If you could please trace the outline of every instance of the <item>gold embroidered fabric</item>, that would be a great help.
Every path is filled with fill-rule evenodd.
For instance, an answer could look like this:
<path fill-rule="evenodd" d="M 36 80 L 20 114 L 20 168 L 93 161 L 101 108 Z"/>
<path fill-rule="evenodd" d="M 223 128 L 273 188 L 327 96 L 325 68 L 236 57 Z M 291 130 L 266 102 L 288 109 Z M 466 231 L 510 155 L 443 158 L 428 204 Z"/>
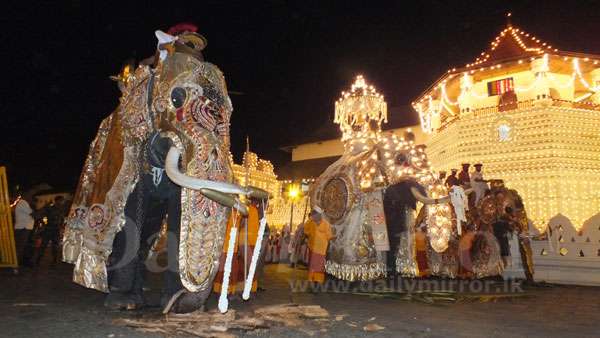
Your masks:
<path fill-rule="evenodd" d="M 123 226 L 125 221 L 124 209 L 127 198 L 137 183 L 139 170 L 138 161 L 141 141 L 149 132 L 146 104 L 137 97 L 147 95 L 148 67 L 139 67 L 124 89 L 119 107 L 101 124 L 96 140 L 91 144 L 71 210 L 66 222 L 63 251 L 65 262 L 74 263 L 74 281 L 84 286 L 104 292 L 108 291 L 106 271 L 106 262 L 112 250 L 112 244 L 115 235 Z"/>

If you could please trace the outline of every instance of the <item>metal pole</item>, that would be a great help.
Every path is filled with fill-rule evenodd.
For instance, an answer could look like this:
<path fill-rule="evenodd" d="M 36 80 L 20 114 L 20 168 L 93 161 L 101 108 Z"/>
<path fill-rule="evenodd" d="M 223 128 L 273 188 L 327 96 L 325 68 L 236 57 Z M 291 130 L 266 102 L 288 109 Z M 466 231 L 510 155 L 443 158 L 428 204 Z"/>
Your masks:
<path fill-rule="evenodd" d="M 294 199 L 291 199 L 291 204 L 290 221 L 290 232 L 291 232 L 293 225 L 293 220 L 294 204 Z"/>
<path fill-rule="evenodd" d="M 309 197 L 307 197 L 306 200 L 305 206 L 304 210 L 302 223 L 305 223 L 306 222 L 306 218 L 308 209 L 309 201 Z"/>
<path fill-rule="evenodd" d="M 245 282 L 247 278 L 248 268 L 248 263 L 247 265 L 248 259 L 247 255 L 248 247 L 248 217 L 246 217 L 245 222 L 245 231 L 244 254 L 244 280 Z M 249 136 L 247 136 L 246 143 L 246 152 L 245 156 L 247 157 L 245 163 L 245 186 L 248 187 L 249 183 L 249 167 L 248 158 L 250 149 L 249 142 Z"/>
<path fill-rule="evenodd" d="M 297 270 L 296 268 L 298 264 L 299 257 L 296 257 L 296 261 L 292 267 L 292 272 L 291 281 L 292 279 L 294 285 L 298 285 L 295 283 Z M 309 195 L 306 199 L 306 201 L 305 208 L 303 218 L 303 225 L 306 221 L 306 213 L 309 203 L 310 198 Z M 294 289 L 290 287 L 289 297 L 290 301 L 290 303 L 294 303 L 293 294 Z M 298 247 L 295 247 L 299 245 L 300 245 L 301 241 L 300 239 L 300 242 L 295 243 L 294 249 L 294 253 L 292 254 L 296 254 L 297 251 L 298 253 Z M 293 210 L 293 203 L 292 205 L 292 212 Z"/>

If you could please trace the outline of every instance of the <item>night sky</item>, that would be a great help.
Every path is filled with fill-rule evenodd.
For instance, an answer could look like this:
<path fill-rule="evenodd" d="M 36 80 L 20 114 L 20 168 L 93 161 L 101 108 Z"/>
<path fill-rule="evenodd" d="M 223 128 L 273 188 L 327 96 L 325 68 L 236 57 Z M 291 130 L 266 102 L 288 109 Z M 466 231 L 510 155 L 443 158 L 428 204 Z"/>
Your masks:
<path fill-rule="evenodd" d="M 355 75 L 361 73 L 383 93 L 390 106 L 406 106 L 446 70 L 472 61 L 489 43 L 506 24 L 505 12 L 513 11 L 513 24 L 562 50 L 600 54 L 600 3 L 596 1 L 557 2 L 539 1 L 403 1 L 389 2 L 367 1 L 196 1 L 157 1 L 68 1 L 4 2 L 0 13 L 2 25 L 2 122 L 0 126 L 0 165 L 8 166 L 9 186 L 47 182 L 59 188 L 74 189 L 90 143 L 100 122 L 116 107 L 119 95 L 118 86 L 107 77 L 117 73 L 125 60 L 132 57 L 139 60 L 153 54 L 156 44 L 153 32 L 157 29 L 165 30 L 179 22 L 194 22 L 208 41 L 204 58 L 220 67 L 225 75 L 229 90 L 240 93 L 231 97 L 234 107 L 232 122 L 232 150 L 238 161 L 245 146 L 245 136 L 250 135 L 252 150 L 278 165 L 289 161 L 289 155 L 277 149 L 308 137 L 320 127 L 336 128 L 332 122 L 334 101 L 352 82 Z M 401 113 L 414 120 L 415 111 L 404 109 Z"/>

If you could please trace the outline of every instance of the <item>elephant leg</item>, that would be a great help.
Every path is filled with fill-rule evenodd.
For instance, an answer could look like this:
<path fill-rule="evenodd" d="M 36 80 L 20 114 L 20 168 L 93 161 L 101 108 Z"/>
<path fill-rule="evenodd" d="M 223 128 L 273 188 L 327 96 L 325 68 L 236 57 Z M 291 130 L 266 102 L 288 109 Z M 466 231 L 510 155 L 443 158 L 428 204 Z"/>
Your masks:
<path fill-rule="evenodd" d="M 402 224 L 403 218 L 401 217 L 401 213 L 396 210 L 392 212 L 388 213 L 389 217 L 386 214 L 386 222 L 388 233 L 389 247 L 389 251 L 387 251 L 387 256 L 386 263 L 389 276 L 393 276 L 397 274 L 396 267 L 396 259 L 398 251 L 400 244 L 400 239 L 403 231 L 406 227 Z"/>
<path fill-rule="evenodd" d="M 109 294 L 105 302 L 107 307 L 122 309 L 134 309 L 144 305 L 143 289 L 145 270 L 144 262 L 151 245 L 149 238 L 159 231 L 166 212 L 166 203 L 151 194 L 149 183 L 146 178 L 142 178 L 128 199 L 125 208 L 126 221 L 124 227 L 115 237 L 113 244 L 113 251 L 110 258 L 108 270 L 109 284 Z"/>
<path fill-rule="evenodd" d="M 176 313 L 190 313 L 198 310 L 203 311 L 205 310 L 205 305 L 206 301 L 212 292 L 212 285 L 218 271 L 216 266 L 209 278 L 210 282 L 205 290 L 194 292 L 189 292 L 183 287 L 172 296 L 164 306 L 163 313 L 167 313 L 171 312 Z"/>
<path fill-rule="evenodd" d="M 534 272 L 532 256 L 532 250 L 530 245 L 529 240 L 523 239 L 519 239 L 519 249 L 521 257 L 523 267 L 527 282 L 534 282 Z"/>
<path fill-rule="evenodd" d="M 126 221 L 124 227 L 116 235 L 113 244 L 113 249 L 109 259 L 109 264 L 107 271 L 108 275 L 109 293 L 106 298 L 105 302 L 105 306 L 116 309 L 133 309 L 141 305 L 139 300 L 134 299 L 131 294 L 134 287 L 137 271 L 137 258 L 139 246 L 139 233 L 137 229 L 136 220 L 130 217 L 131 213 L 127 211 L 132 209 L 131 205 L 135 204 L 130 197 L 126 205 Z"/>

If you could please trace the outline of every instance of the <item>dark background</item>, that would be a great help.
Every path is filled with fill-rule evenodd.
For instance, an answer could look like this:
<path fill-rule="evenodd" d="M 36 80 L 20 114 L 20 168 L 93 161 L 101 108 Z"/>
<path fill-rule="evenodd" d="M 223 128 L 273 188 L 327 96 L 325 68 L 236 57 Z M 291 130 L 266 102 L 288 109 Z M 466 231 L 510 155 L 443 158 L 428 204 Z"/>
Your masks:
<path fill-rule="evenodd" d="M 279 166 L 289 160 L 289 154 L 280 151 L 278 147 L 297 143 L 324 127 L 336 128 L 332 122 L 334 101 L 351 83 L 356 73 L 361 73 L 383 93 L 390 106 L 406 106 L 446 70 L 470 62 L 485 49 L 506 23 L 505 12 L 513 11 L 513 24 L 562 50 L 600 54 L 600 5 L 598 1 L 524 1 L 520 2 L 498 1 L 254 1 L 256 2 L 199 1 L 168 1 L 110 1 L 2 2 L 1 16 L 2 28 L 2 60 L 0 144 L 0 164 L 8 167 L 9 185 L 29 185 L 45 181 L 59 188 L 74 189 L 90 143 L 100 122 L 116 106 L 119 95 L 118 86 L 107 77 L 118 72 L 124 60 L 133 57 L 139 60 L 152 54 L 156 45 L 153 32 L 183 21 L 196 23 L 209 41 L 204 57 L 219 66 L 225 74 L 229 89 L 243 95 L 231 95 L 234 106 L 232 122 L 232 150 L 238 162 L 245 145 L 245 135 L 250 136 L 252 150 Z M 408 108 L 393 112 L 414 121 L 416 113 Z"/>

